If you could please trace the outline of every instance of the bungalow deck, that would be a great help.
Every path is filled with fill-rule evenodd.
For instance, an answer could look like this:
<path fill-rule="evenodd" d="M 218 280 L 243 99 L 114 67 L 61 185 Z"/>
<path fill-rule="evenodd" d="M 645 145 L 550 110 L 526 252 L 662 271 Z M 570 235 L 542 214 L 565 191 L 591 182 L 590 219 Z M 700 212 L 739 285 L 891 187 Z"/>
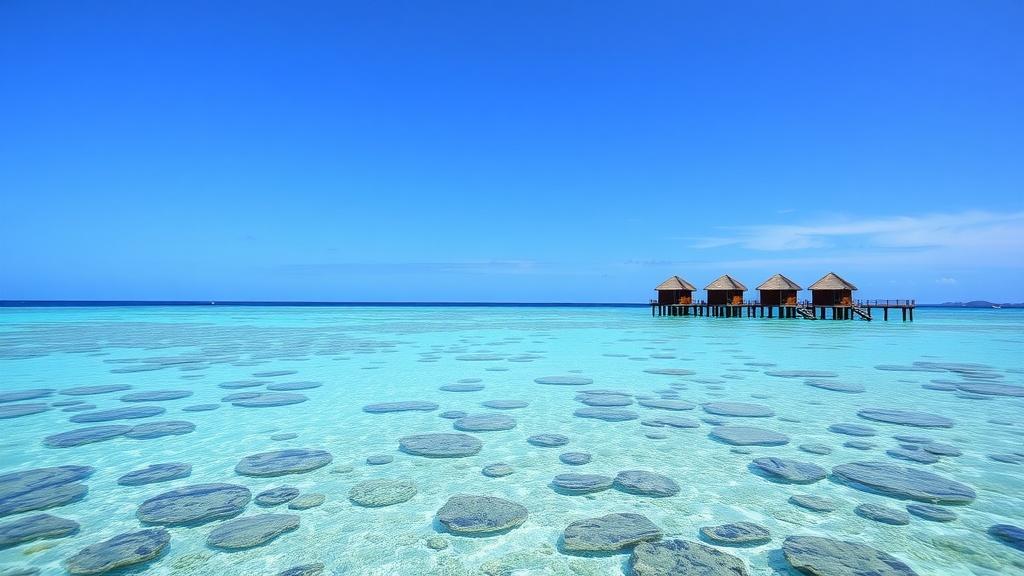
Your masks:
<path fill-rule="evenodd" d="M 810 320 L 852 320 L 858 318 L 868 321 L 874 320 L 872 312 L 881 309 L 883 313 L 883 321 L 889 321 L 889 309 L 900 310 L 903 321 L 913 321 L 913 313 L 916 306 L 916 300 L 859 300 L 846 305 L 816 305 L 806 301 L 796 304 L 769 305 L 756 301 L 746 301 L 726 305 L 722 304 L 710 304 L 704 301 L 681 304 L 662 304 L 655 300 L 650 300 L 652 316 L 684 316 L 737 318 L 741 317 L 756 318 L 800 318 Z"/>

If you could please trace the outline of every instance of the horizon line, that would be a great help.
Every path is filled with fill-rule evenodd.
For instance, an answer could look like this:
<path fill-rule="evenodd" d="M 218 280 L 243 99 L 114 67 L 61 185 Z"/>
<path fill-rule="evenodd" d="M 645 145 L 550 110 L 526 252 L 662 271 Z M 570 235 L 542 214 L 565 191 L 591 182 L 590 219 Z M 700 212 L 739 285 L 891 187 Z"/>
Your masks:
<path fill-rule="evenodd" d="M 637 302 L 515 302 L 473 301 L 313 301 L 291 300 L 227 300 L 223 301 L 211 300 L 42 300 L 13 299 L 0 301 L 0 307 L 63 306 L 129 306 L 133 305 L 144 306 L 211 306 L 215 305 L 230 306 L 347 306 L 351 307 L 364 306 L 403 306 L 407 307 L 418 306 L 449 306 L 470 307 L 474 306 L 507 307 L 521 306 L 608 307 L 632 307 L 649 306 L 649 303 Z"/>
<path fill-rule="evenodd" d="M 649 307 L 651 302 L 519 302 L 471 301 L 325 301 L 277 300 L 264 301 L 234 300 L 219 301 L 215 300 L 53 300 L 1 299 L 0 308 L 39 307 L 119 307 L 142 306 L 228 306 L 237 307 L 247 306 L 314 307 L 564 307 Z M 953 301 L 941 303 L 915 303 L 919 307 L 966 307 L 970 303 L 1023 306 L 1024 303 L 1000 302 L 993 302 L 985 300 L 973 300 L 969 301 Z"/>

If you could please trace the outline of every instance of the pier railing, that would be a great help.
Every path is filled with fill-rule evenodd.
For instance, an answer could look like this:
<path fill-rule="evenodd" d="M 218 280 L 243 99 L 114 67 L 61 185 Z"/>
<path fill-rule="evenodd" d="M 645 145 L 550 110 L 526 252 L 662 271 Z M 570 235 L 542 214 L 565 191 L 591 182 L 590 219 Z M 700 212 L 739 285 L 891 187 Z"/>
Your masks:
<path fill-rule="evenodd" d="M 851 320 L 857 317 L 869 321 L 873 320 L 872 311 L 881 309 L 883 320 L 887 321 L 890 308 L 901 311 L 903 320 L 912 320 L 916 303 L 914 299 L 858 300 L 854 301 L 844 297 L 840 303 L 824 304 L 816 304 L 809 300 L 789 300 L 785 303 L 765 304 L 758 300 L 742 300 L 738 299 L 725 303 L 710 304 L 704 300 L 697 301 L 686 299 L 677 303 L 661 303 L 653 299 L 649 300 L 652 315 L 671 316 L 691 316 L 740 317 L 744 314 L 748 317 L 773 317 L 773 311 L 777 309 L 779 318 L 804 318 L 810 320 L 826 319 L 829 309 L 833 320 L 842 319 Z"/>
<path fill-rule="evenodd" d="M 916 307 L 916 299 L 875 299 L 873 300 L 857 300 L 852 304 L 858 307 Z M 707 302 L 703 300 L 696 300 L 683 304 L 677 304 L 673 303 L 661 304 L 656 300 L 650 298 L 649 305 L 653 306 L 657 306 L 661 305 L 666 306 L 708 306 Z M 740 303 L 735 303 L 717 304 L 720 306 L 761 306 L 760 300 L 745 300 Z M 822 305 L 815 305 L 809 300 L 803 300 L 793 304 L 774 304 L 770 306 L 797 306 L 801 307 L 814 306 L 824 306 Z M 826 305 L 825 306 L 831 307 L 834 305 Z"/>
<path fill-rule="evenodd" d="M 908 299 L 902 300 L 898 299 L 892 300 L 887 299 L 885 300 L 878 299 L 874 300 L 858 300 L 856 305 L 863 307 L 916 307 L 916 300 L 912 299 Z"/>

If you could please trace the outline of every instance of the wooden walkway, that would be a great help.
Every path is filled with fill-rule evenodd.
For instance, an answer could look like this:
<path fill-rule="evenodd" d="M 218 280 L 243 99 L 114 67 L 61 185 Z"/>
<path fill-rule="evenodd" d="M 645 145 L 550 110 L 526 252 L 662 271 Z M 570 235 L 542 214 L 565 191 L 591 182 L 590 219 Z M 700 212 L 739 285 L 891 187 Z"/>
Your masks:
<path fill-rule="evenodd" d="M 757 301 L 745 301 L 739 304 L 721 305 L 713 305 L 702 301 L 688 304 L 661 304 L 651 299 L 652 316 L 685 316 L 737 318 L 741 317 L 756 318 L 801 318 L 809 320 L 851 320 L 858 318 L 868 321 L 872 321 L 877 310 L 882 309 L 883 321 L 889 321 L 889 309 L 901 311 L 903 321 L 913 321 L 913 313 L 916 306 L 916 300 L 874 300 L 858 301 L 845 305 L 813 305 L 809 302 L 786 305 L 764 305 Z"/>

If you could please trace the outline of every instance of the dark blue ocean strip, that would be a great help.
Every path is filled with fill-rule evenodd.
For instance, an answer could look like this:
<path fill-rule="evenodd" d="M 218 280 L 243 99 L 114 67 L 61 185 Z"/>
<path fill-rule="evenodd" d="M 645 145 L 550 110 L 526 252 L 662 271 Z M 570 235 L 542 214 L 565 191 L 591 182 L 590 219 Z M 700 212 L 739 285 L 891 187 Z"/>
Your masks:
<path fill-rule="evenodd" d="M 294 307 L 523 307 L 546 308 L 630 308 L 649 307 L 644 303 L 523 303 L 501 302 L 310 302 L 288 301 L 111 301 L 35 300 L 0 300 L 0 307 L 124 307 L 177 306 Z"/>

